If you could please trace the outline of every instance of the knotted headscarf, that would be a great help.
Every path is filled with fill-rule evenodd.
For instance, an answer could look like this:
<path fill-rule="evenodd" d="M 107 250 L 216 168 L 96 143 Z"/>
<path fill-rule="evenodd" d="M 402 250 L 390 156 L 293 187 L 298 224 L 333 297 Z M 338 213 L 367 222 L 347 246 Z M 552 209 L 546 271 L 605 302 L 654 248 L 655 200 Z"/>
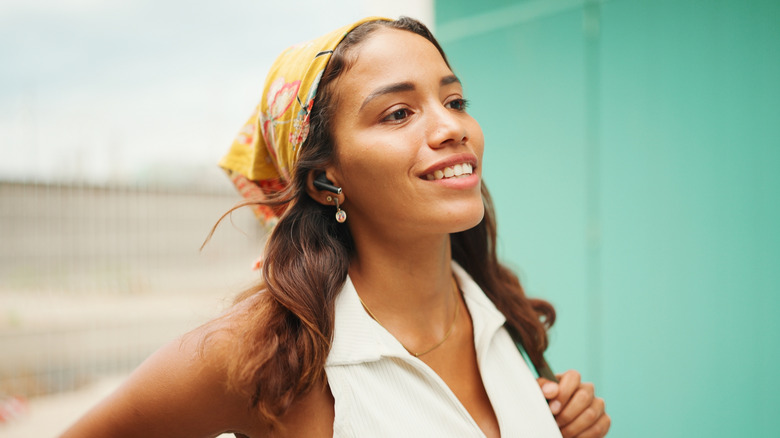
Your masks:
<path fill-rule="evenodd" d="M 225 170 L 243 197 L 249 199 L 265 200 L 284 189 L 289 182 L 291 174 L 309 130 L 309 117 L 317 92 L 320 80 L 334 49 L 351 30 L 363 23 L 387 19 L 376 17 L 369 17 L 338 29 L 311 41 L 293 46 L 284 51 L 273 64 L 266 79 L 262 99 L 251 116 L 233 142 L 229 152 L 219 163 Z M 254 205 L 253 210 L 260 221 L 269 229 L 275 225 L 286 206 L 273 207 L 262 205 Z"/>

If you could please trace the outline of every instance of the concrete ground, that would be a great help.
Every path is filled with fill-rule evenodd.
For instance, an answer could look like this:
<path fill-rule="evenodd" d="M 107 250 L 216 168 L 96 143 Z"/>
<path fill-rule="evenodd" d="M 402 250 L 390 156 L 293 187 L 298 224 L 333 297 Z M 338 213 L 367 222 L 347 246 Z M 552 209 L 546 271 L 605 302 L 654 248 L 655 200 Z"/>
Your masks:
<path fill-rule="evenodd" d="M 25 411 L 5 424 L 0 424 L 0 438 L 47 437 L 56 437 L 78 418 L 85 413 L 100 400 L 117 388 L 127 375 L 117 375 L 96 381 L 79 390 L 38 397 L 29 400 Z"/>
<path fill-rule="evenodd" d="M 4 401 L 12 412 L 11 419 L 0 421 L 0 438 L 55 437 L 93 406 L 119 386 L 133 368 L 157 348 L 220 313 L 229 303 L 229 295 L 185 294 L 145 294 L 134 296 L 69 296 L 61 294 L 43 295 L 5 293 L 0 294 L 0 308 L 6 312 L 0 320 L 0 410 L 2 415 Z M 38 395 L 30 396 L 19 410 L 18 403 L 7 403 L 15 396 L 20 398 L 31 389 L 43 388 Z"/>

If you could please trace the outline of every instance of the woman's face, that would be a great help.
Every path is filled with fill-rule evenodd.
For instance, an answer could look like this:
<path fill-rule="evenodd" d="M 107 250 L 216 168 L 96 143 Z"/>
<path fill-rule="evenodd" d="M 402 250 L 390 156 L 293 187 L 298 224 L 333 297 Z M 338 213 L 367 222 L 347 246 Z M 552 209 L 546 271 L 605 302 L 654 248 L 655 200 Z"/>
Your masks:
<path fill-rule="evenodd" d="M 458 232 L 471 228 L 479 223 L 484 213 L 480 190 L 481 168 L 484 140 L 480 126 L 465 110 L 462 87 L 433 44 L 424 38 L 409 31 L 380 28 L 353 49 L 354 63 L 336 81 L 337 108 L 333 122 L 336 159 L 333 176 L 345 194 L 344 209 L 348 214 L 348 222 L 354 234 L 357 229 L 376 233 L 409 236 Z"/>

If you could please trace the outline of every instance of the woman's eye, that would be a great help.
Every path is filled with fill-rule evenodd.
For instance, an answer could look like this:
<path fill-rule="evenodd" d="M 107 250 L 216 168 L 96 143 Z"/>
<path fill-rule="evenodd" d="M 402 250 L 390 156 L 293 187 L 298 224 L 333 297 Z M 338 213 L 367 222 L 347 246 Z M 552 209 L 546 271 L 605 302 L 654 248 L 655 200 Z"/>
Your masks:
<path fill-rule="evenodd" d="M 467 100 L 462 98 L 458 98 L 451 101 L 444 105 L 448 108 L 449 108 L 460 111 L 465 111 L 466 108 L 468 104 Z"/>
<path fill-rule="evenodd" d="M 409 110 L 407 109 L 399 109 L 394 111 L 383 119 L 383 121 L 400 121 L 408 117 L 409 115 Z"/>

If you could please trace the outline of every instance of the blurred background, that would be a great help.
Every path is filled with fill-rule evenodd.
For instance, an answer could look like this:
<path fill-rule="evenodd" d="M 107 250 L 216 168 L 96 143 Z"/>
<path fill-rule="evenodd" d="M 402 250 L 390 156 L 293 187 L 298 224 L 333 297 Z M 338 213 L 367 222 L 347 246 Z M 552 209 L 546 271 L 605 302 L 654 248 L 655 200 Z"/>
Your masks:
<path fill-rule="evenodd" d="M 266 71 L 280 50 L 366 15 L 412 15 L 431 25 L 464 83 L 473 113 L 486 135 L 485 176 L 497 206 L 501 255 L 519 272 L 529 294 L 550 299 L 559 311 L 548 358 L 555 370 L 578 369 L 606 400 L 614 437 L 776 436 L 770 420 L 778 408 L 780 345 L 780 231 L 780 2 L 769 0 L 498 0 L 479 2 L 456 0 L 383 2 L 351 0 L 230 1 L 222 2 L 61 0 L 56 2 L 9 0 L 0 5 L 0 265 L 0 437 L 53 436 L 120 383 L 129 372 L 160 345 L 216 315 L 258 275 L 249 269 L 261 250 L 264 234 L 247 210 L 235 212 L 201 253 L 197 250 L 215 221 L 240 198 L 215 164 L 258 101 Z"/>

